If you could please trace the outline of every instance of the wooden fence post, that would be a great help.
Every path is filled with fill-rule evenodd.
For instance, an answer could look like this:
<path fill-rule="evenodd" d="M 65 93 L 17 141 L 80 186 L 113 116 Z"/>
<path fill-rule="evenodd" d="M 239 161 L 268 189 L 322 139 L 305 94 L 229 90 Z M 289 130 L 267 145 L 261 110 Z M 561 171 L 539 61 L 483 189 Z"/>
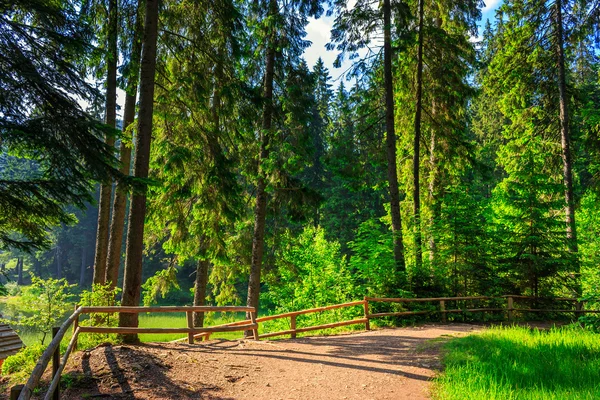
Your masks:
<path fill-rule="evenodd" d="M 60 344 L 53 353 L 52 364 L 52 378 L 54 379 L 58 372 L 60 365 Z M 53 400 L 59 400 L 60 394 L 60 378 L 59 378 L 58 384 L 53 394 Z M 55 338 L 59 331 L 59 327 L 53 327 L 52 332 L 52 337 Z"/>
<path fill-rule="evenodd" d="M 364 300 L 364 316 L 366 320 L 365 324 L 365 328 L 367 331 L 370 330 L 369 310 L 369 305 L 367 297 L 365 295 Z"/>
<path fill-rule="evenodd" d="M 251 319 L 251 323 L 256 325 L 256 327 L 252 329 L 254 338 L 254 340 L 259 340 L 258 329 L 256 318 L 257 311 L 252 311 L 250 314 Z"/>
<path fill-rule="evenodd" d="M 447 323 L 447 319 L 445 307 L 445 302 L 446 301 L 442 300 L 440 302 L 440 310 L 442 321 L 442 323 L 446 324 Z"/>
<path fill-rule="evenodd" d="M 292 339 L 295 339 L 297 335 L 297 334 L 295 331 L 297 326 L 296 325 L 296 315 L 291 315 L 290 318 L 290 330 L 294 331 L 290 334 L 290 335 Z"/>
<path fill-rule="evenodd" d="M 194 337 L 193 328 L 194 330 L 193 312 L 189 311 L 186 312 L 187 318 L 187 324 L 188 328 L 192 330 L 188 334 L 188 344 L 194 344 Z"/>
<path fill-rule="evenodd" d="M 73 323 L 73 335 L 75 335 L 75 331 L 76 332 L 79 325 L 79 316 L 77 316 Z M 77 339 L 75 339 L 74 348 L 74 350 L 77 350 Z M 78 310 L 79 306 L 78 304 L 75 304 L 74 311 L 75 312 Z"/>
<path fill-rule="evenodd" d="M 578 321 L 580 317 L 581 317 L 583 308 L 583 302 L 581 301 L 577 301 L 576 304 L 576 309 L 575 316 Z"/>
<path fill-rule="evenodd" d="M 10 391 L 10 400 L 18 400 L 19 395 L 20 395 L 22 390 L 24 387 L 23 383 L 19 385 L 13 386 Z"/>
<path fill-rule="evenodd" d="M 514 308 L 513 307 L 513 297 L 509 296 L 508 298 L 507 296 L 507 306 L 508 320 L 509 322 L 513 322 L 514 317 L 513 312 Z"/>

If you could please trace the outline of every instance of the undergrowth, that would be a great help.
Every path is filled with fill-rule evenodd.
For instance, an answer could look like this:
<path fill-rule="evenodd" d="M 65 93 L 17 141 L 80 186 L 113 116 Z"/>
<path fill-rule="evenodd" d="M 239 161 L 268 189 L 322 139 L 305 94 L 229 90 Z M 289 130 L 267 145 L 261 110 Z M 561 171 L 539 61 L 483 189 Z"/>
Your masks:
<path fill-rule="evenodd" d="M 499 327 L 491 328 L 480 333 L 449 341 L 445 346 L 444 365 L 446 371 L 435 380 L 433 390 L 434 398 L 438 400 L 483 400 L 505 400 L 596 399 L 600 398 L 600 335 L 589 330 L 574 326 L 545 330 L 531 329 L 523 327 Z"/>

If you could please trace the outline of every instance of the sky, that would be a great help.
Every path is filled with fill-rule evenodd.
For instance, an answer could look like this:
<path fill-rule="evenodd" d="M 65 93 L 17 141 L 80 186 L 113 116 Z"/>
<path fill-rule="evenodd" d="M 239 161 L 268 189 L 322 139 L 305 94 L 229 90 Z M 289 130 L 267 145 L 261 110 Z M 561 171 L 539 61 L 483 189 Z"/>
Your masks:
<path fill-rule="evenodd" d="M 324 46 L 330 41 L 330 31 L 334 22 L 334 17 L 328 17 L 324 16 L 318 19 L 310 18 L 309 23 L 306 28 L 307 36 L 304 38 L 313 44 L 305 50 L 304 57 L 308 65 L 311 70 L 319 57 L 323 59 L 325 65 L 329 70 L 331 76 L 334 80 L 334 87 L 338 87 L 340 75 L 349 68 L 350 64 L 347 60 L 340 68 L 334 68 L 333 63 L 337 55 L 337 51 L 327 51 Z M 495 11 L 501 4 L 502 0 L 485 0 L 485 6 L 482 10 L 482 20 L 479 22 L 480 32 L 487 19 L 494 20 Z M 348 7 L 353 7 L 356 0 L 349 0 Z"/>

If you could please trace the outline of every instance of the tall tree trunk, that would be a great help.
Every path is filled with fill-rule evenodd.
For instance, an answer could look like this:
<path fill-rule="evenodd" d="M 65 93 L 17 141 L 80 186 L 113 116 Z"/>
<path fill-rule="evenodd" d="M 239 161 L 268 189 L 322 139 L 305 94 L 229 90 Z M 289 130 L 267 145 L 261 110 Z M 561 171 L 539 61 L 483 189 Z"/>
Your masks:
<path fill-rule="evenodd" d="M 196 271 L 196 276 L 194 288 L 194 298 L 193 302 L 194 306 L 201 306 L 205 305 L 206 293 L 208 277 L 208 273 L 210 265 L 210 261 L 206 259 L 198 260 Z M 202 327 L 204 322 L 204 312 L 198 312 L 194 314 L 194 326 L 198 327 Z"/>
<path fill-rule="evenodd" d="M 57 242 L 55 257 L 56 265 L 56 279 L 61 279 L 62 277 L 62 270 L 60 252 L 60 247 Z"/>
<path fill-rule="evenodd" d="M 424 0 L 419 0 L 418 6 L 419 20 L 418 42 L 416 96 L 416 104 L 414 124 L 413 167 L 413 178 L 414 184 L 413 193 L 414 215 L 415 265 L 418 270 L 422 265 L 422 246 L 421 223 L 420 177 L 420 151 L 421 129 L 422 102 L 423 68 L 423 37 L 424 15 Z"/>
<path fill-rule="evenodd" d="M 116 100 L 117 78 L 117 62 L 118 58 L 117 43 L 117 32 L 118 18 L 117 0 L 109 0 L 108 5 L 108 25 L 107 38 L 108 36 L 106 99 L 105 123 L 111 127 L 116 129 Z M 93 284 L 104 284 L 106 272 L 106 259 L 107 259 L 111 196 L 112 192 L 112 182 L 103 182 L 100 189 L 98 222 L 97 226 Z M 106 138 L 106 142 L 110 147 L 114 146 L 115 137 L 111 135 Z"/>
<path fill-rule="evenodd" d="M 391 7 L 390 0 L 384 0 L 383 4 L 384 22 L 384 66 L 385 102 L 386 108 L 385 112 L 386 130 L 387 170 L 390 199 L 390 205 L 392 224 L 392 229 L 394 240 L 394 256 L 399 285 L 405 284 L 400 279 L 405 270 L 404 248 L 403 243 L 402 227 L 400 211 L 400 196 L 398 184 L 396 152 L 396 138 L 394 116 L 394 101 L 393 84 L 392 61 L 391 26 Z"/>
<path fill-rule="evenodd" d="M 437 233 L 436 224 L 441 213 L 441 202 L 438 201 L 439 191 L 439 173 L 438 160 L 436 154 L 436 150 L 438 138 L 436 134 L 436 128 L 432 127 L 431 132 L 429 159 L 429 164 L 430 172 L 428 190 L 429 188 L 429 199 L 431 207 L 430 226 L 430 233 L 428 246 L 429 250 L 429 259 L 431 267 L 435 265 L 437 253 Z M 438 103 L 434 94 L 431 106 L 431 115 L 434 122 L 433 126 L 441 126 L 436 123 L 438 115 Z M 435 25 L 437 29 L 441 29 L 442 25 L 442 19 L 438 16 L 435 20 Z M 437 74 L 443 74 L 442 70 L 438 69 Z M 443 61 L 443 54 L 440 54 L 441 61 Z"/>
<path fill-rule="evenodd" d="M 120 180 L 116 184 L 115 194 L 108 246 L 106 269 L 106 282 L 109 282 L 112 288 L 116 287 L 118 279 L 122 248 L 123 237 L 125 225 L 125 218 L 128 194 L 128 190 L 124 182 Z M 125 102 L 123 126 L 123 131 L 132 130 L 132 125 L 135 119 L 136 99 L 139 77 L 139 68 L 142 44 L 141 39 L 143 26 L 141 21 L 142 17 L 141 11 L 143 6 L 143 2 L 138 0 L 138 10 L 136 20 L 136 27 L 133 38 L 133 43 L 131 59 L 132 71 L 127 83 L 127 90 Z M 129 176 L 131 160 L 131 148 L 122 140 L 120 147 L 120 158 L 121 166 L 120 170 L 122 174 Z"/>
<path fill-rule="evenodd" d="M 21 257 L 22 258 L 18 258 L 17 266 L 18 274 L 17 285 L 21 286 L 24 284 L 23 279 L 23 258 Z"/>
<path fill-rule="evenodd" d="M 274 37 L 275 33 L 272 31 L 269 36 L 267 46 L 265 58 L 265 72 L 263 92 L 264 102 L 260 152 L 259 156 L 258 179 L 256 192 L 255 215 L 251 262 L 248 289 L 247 306 L 255 307 L 258 312 L 259 305 L 260 283 L 262 262 L 263 258 L 267 200 L 265 172 L 263 168 L 263 163 L 269 158 L 269 145 L 272 125 L 273 103 L 273 87 L 275 63 L 275 46 Z M 278 11 L 276 0 L 270 0 L 269 7 L 269 16 L 274 17 Z M 246 318 L 250 319 L 249 314 Z M 249 335 L 249 331 L 245 334 Z"/>
<path fill-rule="evenodd" d="M 33 256 L 34 270 L 36 276 L 41 278 L 42 272 L 42 265 L 41 263 L 35 255 Z"/>
<path fill-rule="evenodd" d="M 437 159 L 435 154 L 436 146 L 436 133 L 434 129 L 431 132 L 429 164 L 430 168 L 429 193 L 431 207 L 430 228 L 431 230 L 429 240 L 429 260 L 432 265 L 435 261 L 437 251 L 436 236 L 436 223 L 439 216 L 439 211 L 437 198 L 438 184 L 438 172 Z M 435 101 L 432 107 L 432 116 L 435 116 Z"/>
<path fill-rule="evenodd" d="M 137 134 L 135 144 L 134 177 L 144 179 L 148 177 L 152 127 L 154 91 L 154 81 L 156 66 L 157 31 L 158 19 L 158 0 L 146 0 L 146 13 L 144 25 L 144 37 L 141 61 L 140 82 L 140 98 Z M 129 213 L 122 301 L 122 306 L 138 306 L 140 301 L 141 288 L 144 224 L 146 208 L 146 197 L 147 187 L 143 182 L 139 188 L 133 192 Z M 119 317 L 119 326 L 126 327 L 138 327 L 138 314 L 121 313 Z M 137 334 L 124 335 L 123 340 L 127 342 L 139 342 Z"/>
<path fill-rule="evenodd" d="M 564 51 L 564 35 L 561 0 L 556 0 L 555 7 L 556 16 L 555 25 L 557 40 L 556 53 L 558 68 L 558 79 L 561 141 L 563 168 L 563 180 L 565 188 L 566 233 L 568 242 L 569 251 L 577 258 L 578 249 L 575 218 L 574 203 L 573 182 L 571 146 L 570 140 L 568 102 L 566 86 L 565 58 Z M 576 269 L 577 279 L 579 279 L 579 264 L 576 259 Z"/>
<path fill-rule="evenodd" d="M 85 245 L 86 244 L 84 244 L 81 249 L 81 261 L 80 266 L 79 287 L 83 287 L 85 283 L 85 276 L 87 265 L 86 266 L 87 253 L 87 249 Z"/>

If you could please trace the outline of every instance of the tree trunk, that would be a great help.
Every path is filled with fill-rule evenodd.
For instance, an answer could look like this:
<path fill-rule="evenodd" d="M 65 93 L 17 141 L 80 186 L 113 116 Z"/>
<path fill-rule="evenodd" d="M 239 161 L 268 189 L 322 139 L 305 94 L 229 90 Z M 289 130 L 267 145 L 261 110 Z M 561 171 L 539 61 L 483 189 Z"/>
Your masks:
<path fill-rule="evenodd" d="M 81 262 L 80 266 L 79 287 L 83 287 L 85 283 L 85 279 L 86 267 L 87 267 L 86 263 L 87 253 L 85 244 L 84 244 L 81 249 Z"/>
<path fill-rule="evenodd" d="M 117 18 L 118 13 L 117 4 L 117 0 L 109 0 L 108 5 L 108 42 L 107 61 L 106 114 L 105 123 L 114 129 L 116 126 L 116 100 L 117 78 L 117 62 L 118 58 L 117 43 L 117 27 L 118 23 Z M 97 229 L 93 284 L 104 284 L 106 272 L 106 259 L 107 259 L 111 196 L 112 192 L 112 182 L 103 182 L 100 189 L 98 223 Z M 114 146 L 115 137 L 111 135 L 105 139 L 109 146 Z"/>
<path fill-rule="evenodd" d="M 418 6 L 419 20 L 417 65 L 416 100 L 416 104 L 414 124 L 413 167 L 413 179 L 414 183 L 413 194 L 414 216 L 415 263 L 417 270 L 421 268 L 422 264 L 422 246 L 421 223 L 420 177 L 420 151 L 421 129 L 422 100 L 423 50 L 424 0 L 419 0 Z"/>
<path fill-rule="evenodd" d="M 391 7 L 390 0 L 384 0 L 383 4 L 384 22 L 384 69 L 385 91 L 385 100 L 386 108 L 385 112 L 386 130 L 387 170 L 390 199 L 390 205 L 392 224 L 392 229 L 394 240 L 394 256 L 399 285 L 403 285 L 401 277 L 405 270 L 404 248 L 403 243 L 402 227 L 400 211 L 400 196 L 398 184 L 396 152 L 396 138 L 394 116 L 394 103 L 392 61 L 391 28 Z"/>
<path fill-rule="evenodd" d="M 118 279 L 122 248 L 123 237 L 125 225 L 125 218 L 128 194 L 128 190 L 123 181 L 119 180 L 116 185 L 115 194 L 108 246 L 106 269 L 106 282 L 109 282 L 112 288 L 116 287 Z M 124 112 L 123 131 L 132 131 L 132 125 L 135 119 L 136 99 L 139 77 L 139 70 L 141 47 L 141 38 L 143 26 L 141 19 L 142 16 L 141 11 L 143 5 L 142 1 L 139 1 L 136 23 L 136 28 L 134 33 L 131 63 L 133 65 L 131 75 L 128 80 Z M 126 143 L 122 141 L 120 147 L 120 158 L 121 166 L 120 170 L 122 174 L 129 176 L 131 160 L 131 148 Z"/>
<path fill-rule="evenodd" d="M 210 260 L 202 259 L 198 260 L 196 272 L 196 276 L 194 288 L 194 295 L 193 306 L 201 306 L 205 305 L 206 293 Z M 194 327 L 202 327 L 204 322 L 204 312 L 195 312 L 194 315 Z"/>
<path fill-rule="evenodd" d="M 23 258 L 18 258 L 17 266 L 18 274 L 17 285 L 21 286 L 24 284 L 23 279 Z"/>
<path fill-rule="evenodd" d="M 570 140 L 568 102 L 566 86 L 565 60 L 564 51 L 564 33 L 562 15 L 562 7 L 561 0 L 556 0 L 555 6 L 556 8 L 556 31 L 557 41 L 556 52 L 558 68 L 558 80 L 559 98 L 561 139 L 563 170 L 563 180 L 565 188 L 566 233 L 568 242 L 568 250 L 577 258 L 578 249 L 575 218 L 574 203 L 573 183 L 571 145 Z M 576 269 L 577 279 L 579 279 L 579 264 L 576 259 Z"/>
<path fill-rule="evenodd" d="M 435 153 L 436 147 L 436 134 L 435 130 L 432 130 L 431 134 L 429 163 L 430 168 L 429 194 L 431 207 L 430 228 L 431 230 L 429 240 L 429 259 L 432 266 L 435 262 L 437 250 L 436 237 L 436 223 L 439 217 L 439 210 L 437 198 L 438 184 L 438 172 L 437 161 Z M 435 116 L 435 102 L 432 108 L 432 115 Z"/>
<path fill-rule="evenodd" d="M 259 156 L 258 179 L 256 192 L 255 215 L 251 262 L 248 289 L 247 306 L 255 307 L 258 312 L 259 302 L 261 271 L 264 248 L 264 244 L 267 198 L 265 172 L 262 166 L 265 161 L 269 156 L 269 144 L 272 125 L 273 103 L 273 88 L 275 61 L 275 53 L 274 32 L 272 31 L 268 40 L 265 59 L 266 63 L 263 92 L 264 102 L 260 152 Z M 278 11 L 276 0 L 270 0 L 269 9 L 269 16 L 274 17 Z M 252 333 L 246 332 L 247 337 Z M 249 312 L 246 319 L 250 319 Z"/>
<path fill-rule="evenodd" d="M 154 79 L 156 67 L 157 30 L 158 20 L 158 0 L 146 0 L 146 13 L 144 25 L 144 37 L 141 62 L 140 81 L 140 98 L 137 135 L 135 142 L 135 155 L 133 176 L 144 179 L 148 177 L 152 127 L 154 91 Z M 141 288 L 144 224 L 146 208 L 146 194 L 147 188 L 144 182 L 133 192 L 129 213 L 122 301 L 122 306 L 139 306 Z M 119 317 L 119 326 L 126 327 L 138 327 L 138 314 L 121 313 Z M 139 341 L 137 334 L 124 335 L 123 340 L 130 343 Z"/>
<path fill-rule="evenodd" d="M 61 279 L 62 277 L 62 270 L 60 254 L 60 248 L 57 242 L 55 257 L 56 259 L 56 279 Z"/>

